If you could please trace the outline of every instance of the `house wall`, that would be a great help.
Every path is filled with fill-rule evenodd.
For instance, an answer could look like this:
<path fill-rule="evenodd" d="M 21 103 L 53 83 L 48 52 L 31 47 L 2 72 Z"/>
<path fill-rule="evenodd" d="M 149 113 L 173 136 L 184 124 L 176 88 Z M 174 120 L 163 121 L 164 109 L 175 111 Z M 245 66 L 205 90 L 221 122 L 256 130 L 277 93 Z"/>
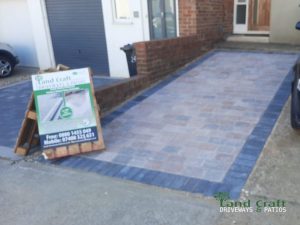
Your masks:
<path fill-rule="evenodd" d="M 43 70 L 56 66 L 55 61 L 50 33 L 49 28 L 46 10 L 45 4 L 45 0 L 27 0 L 27 5 L 29 10 L 31 25 L 32 23 L 32 32 L 35 44 L 35 49 L 37 57 L 38 63 L 38 67 Z"/>
<path fill-rule="evenodd" d="M 135 45 L 137 57 L 137 67 L 139 75 L 149 77 L 151 82 L 158 80 L 181 67 L 200 56 L 211 49 L 215 43 L 223 39 L 225 35 L 232 32 L 232 26 L 229 25 L 230 16 L 226 15 L 226 17 L 224 11 L 225 6 L 223 0 L 179 0 L 179 13 L 180 33 L 181 37 L 165 40 L 149 41 L 136 43 Z"/>
<path fill-rule="evenodd" d="M 295 30 L 295 26 L 298 21 L 300 21 L 300 15 L 299 0 L 271 0 L 271 15 L 270 38 L 270 42 L 277 43 L 300 44 L 300 31 Z"/>
<path fill-rule="evenodd" d="M 234 0 L 179 0 L 179 18 L 180 36 L 186 36 L 190 35 L 199 34 L 209 37 L 225 33 L 227 34 L 231 34 L 233 30 L 233 6 Z"/>
<path fill-rule="evenodd" d="M 224 29 L 225 35 L 229 35 L 233 33 L 233 26 L 234 8 L 234 0 L 224 0 Z"/>
<path fill-rule="evenodd" d="M 114 20 L 113 10 L 113 6 L 112 1 L 102 0 L 102 4 L 103 10 L 107 44 L 110 73 L 111 77 L 129 77 L 127 62 L 125 54 L 119 49 L 127 44 L 131 44 L 138 41 L 149 40 L 150 38 L 149 32 L 148 15 L 147 1 L 134 0 L 130 0 L 130 10 L 133 18 L 129 21 L 121 22 Z M 133 16 L 134 12 L 138 12 L 139 16 L 137 17 Z"/>
<path fill-rule="evenodd" d="M 186 36 L 193 35 L 197 34 L 198 27 L 197 22 L 198 24 L 198 14 L 197 3 L 196 5 L 197 0 L 190 0 L 186 1 L 182 0 L 179 0 L 178 4 L 179 6 L 179 10 L 178 8 L 179 14 L 179 28 L 180 36 Z"/>
<path fill-rule="evenodd" d="M 36 48 L 33 33 L 29 10 L 26 0 L 0 0 L 0 42 L 8 43 L 13 46 L 20 60 L 20 65 L 25 66 L 34 67 L 38 67 L 38 62 L 37 55 L 35 50 Z"/>

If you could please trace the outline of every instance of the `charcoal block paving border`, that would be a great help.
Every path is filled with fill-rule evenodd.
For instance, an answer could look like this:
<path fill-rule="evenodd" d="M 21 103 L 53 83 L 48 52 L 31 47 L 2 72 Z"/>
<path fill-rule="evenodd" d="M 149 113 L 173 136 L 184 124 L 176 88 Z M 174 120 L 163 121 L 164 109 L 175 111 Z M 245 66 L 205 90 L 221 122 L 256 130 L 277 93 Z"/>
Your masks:
<path fill-rule="evenodd" d="M 176 190 L 202 194 L 206 196 L 212 196 L 218 192 L 229 192 L 231 199 L 238 199 L 242 190 L 258 159 L 262 151 L 267 140 L 271 133 L 290 94 L 290 87 L 293 74 L 292 68 L 284 79 L 270 103 L 252 132 L 247 139 L 246 142 L 221 183 L 177 175 L 140 168 L 121 165 L 109 162 L 101 161 L 80 156 L 73 156 L 51 161 L 46 161 L 41 157 L 37 160 L 42 163 L 57 165 L 95 173 L 107 176 L 134 181 L 142 183 Z M 124 113 L 170 83 L 190 70 L 200 65 L 205 61 L 214 55 L 219 52 L 226 52 L 226 50 L 216 50 L 208 53 L 198 60 L 190 64 L 184 68 L 174 73 L 167 78 L 156 85 L 146 90 L 111 113 L 102 119 L 103 128 L 116 118 Z M 274 54 L 266 52 L 252 51 L 255 53 Z M 291 54 L 289 53 L 279 53 L 282 54 Z"/>

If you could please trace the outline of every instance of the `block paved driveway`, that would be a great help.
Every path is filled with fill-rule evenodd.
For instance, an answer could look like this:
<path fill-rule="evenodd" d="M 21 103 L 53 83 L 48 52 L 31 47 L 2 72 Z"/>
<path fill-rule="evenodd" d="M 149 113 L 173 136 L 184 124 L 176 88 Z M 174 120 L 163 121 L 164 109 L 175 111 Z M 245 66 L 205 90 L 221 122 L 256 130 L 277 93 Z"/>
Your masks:
<path fill-rule="evenodd" d="M 107 152 L 88 155 L 93 159 L 111 162 L 124 165 L 169 173 L 216 182 L 222 181 L 258 122 L 296 59 L 294 55 L 219 52 L 156 92 L 115 119 L 104 128 L 104 138 L 107 148 Z"/>
<path fill-rule="evenodd" d="M 298 56 L 291 54 L 269 54 L 265 53 L 217 51 L 208 54 L 201 60 L 195 62 L 154 87 L 144 92 L 106 117 L 102 121 L 105 144 L 107 148 L 106 152 L 95 153 L 53 161 L 54 164 L 96 172 L 102 174 L 185 191 L 198 192 L 208 195 L 212 195 L 217 191 L 229 191 L 232 197 L 238 197 L 241 190 L 253 168 L 266 141 L 289 95 L 291 74 L 287 75 Z"/>

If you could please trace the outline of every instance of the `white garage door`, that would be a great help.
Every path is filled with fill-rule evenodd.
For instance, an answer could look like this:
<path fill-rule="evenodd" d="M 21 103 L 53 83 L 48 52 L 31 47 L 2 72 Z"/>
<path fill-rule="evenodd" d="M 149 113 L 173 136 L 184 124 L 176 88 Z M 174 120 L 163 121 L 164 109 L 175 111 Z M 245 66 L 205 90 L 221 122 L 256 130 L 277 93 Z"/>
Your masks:
<path fill-rule="evenodd" d="M 28 9 L 26 0 L 0 0 L 0 42 L 8 43 L 13 46 L 20 59 L 20 65 L 34 67 L 38 67 L 38 63 L 36 54 L 34 41 L 32 32 L 31 27 L 31 23 Z"/>

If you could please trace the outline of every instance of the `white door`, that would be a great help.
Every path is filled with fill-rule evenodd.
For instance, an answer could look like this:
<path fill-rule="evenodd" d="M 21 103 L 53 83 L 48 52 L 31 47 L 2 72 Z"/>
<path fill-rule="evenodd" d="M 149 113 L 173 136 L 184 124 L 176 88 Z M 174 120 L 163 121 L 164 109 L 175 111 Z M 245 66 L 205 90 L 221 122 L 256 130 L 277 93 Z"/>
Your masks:
<path fill-rule="evenodd" d="M 247 33 L 248 29 L 248 0 L 234 0 L 234 33 L 238 34 Z"/>

